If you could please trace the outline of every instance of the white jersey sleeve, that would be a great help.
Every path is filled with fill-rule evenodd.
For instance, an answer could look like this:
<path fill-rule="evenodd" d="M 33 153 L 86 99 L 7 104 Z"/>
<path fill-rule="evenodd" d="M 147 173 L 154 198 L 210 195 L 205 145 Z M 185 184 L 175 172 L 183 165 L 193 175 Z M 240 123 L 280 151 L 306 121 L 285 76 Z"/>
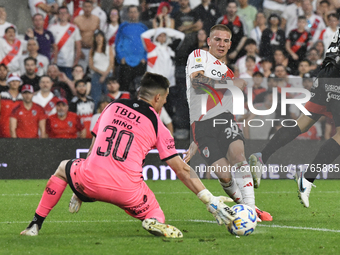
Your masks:
<path fill-rule="evenodd" d="M 207 61 L 207 58 L 206 51 L 198 49 L 196 50 L 194 50 L 189 56 L 187 62 L 187 73 L 189 76 L 193 73 L 199 71 L 205 70 L 205 65 Z"/>

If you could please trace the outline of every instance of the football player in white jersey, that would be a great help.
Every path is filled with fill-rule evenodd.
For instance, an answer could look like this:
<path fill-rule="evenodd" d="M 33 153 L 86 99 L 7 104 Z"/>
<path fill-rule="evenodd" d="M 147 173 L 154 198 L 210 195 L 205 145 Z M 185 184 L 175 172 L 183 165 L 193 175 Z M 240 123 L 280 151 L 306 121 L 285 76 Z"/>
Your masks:
<path fill-rule="evenodd" d="M 244 148 L 244 139 L 241 131 L 235 122 L 235 118 L 232 112 L 232 97 L 230 85 L 235 86 L 242 90 L 246 87 L 246 82 L 240 79 L 234 80 L 234 75 L 231 69 L 223 62 L 232 42 L 232 34 L 228 27 L 220 24 L 213 26 L 210 30 L 210 35 L 207 41 L 209 48 L 208 52 L 199 49 L 194 51 L 189 55 L 186 68 L 187 82 L 187 94 L 190 113 L 190 120 L 194 140 L 186 154 L 185 161 L 189 161 L 198 148 L 201 155 L 206 162 L 208 166 L 213 167 L 221 185 L 226 193 L 237 203 L 245 204 L 256 210 L 260 219 L 265 220 L 272 220 L 270 214 L 255 208 L 254 184 L 249 165 L 245 157 Z M 215 120 L 223 120 L 227 124 L 219 125 L 215 125 Z M 228 91 L 222 84 L 229 85 Z M 231 171 L 234 171 L 235 178 L 232 177 Z"/>

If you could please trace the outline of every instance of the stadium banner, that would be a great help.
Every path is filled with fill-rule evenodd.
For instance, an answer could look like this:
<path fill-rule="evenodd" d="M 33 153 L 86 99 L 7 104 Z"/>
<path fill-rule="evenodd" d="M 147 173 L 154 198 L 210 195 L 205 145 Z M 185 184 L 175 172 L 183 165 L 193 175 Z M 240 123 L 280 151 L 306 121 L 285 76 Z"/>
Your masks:
<path fill-rule="evenodd" d="M 0 139 L 0 179 L 47 179 L 54 173 L 60 162 L 65 159 L 80 158 L 85 158 L 89 147 L 91 143 L 90 139 Z M 295 140 L 277 152 L 269 159 L 268 164 L 263 174 L 263 179 L 292 179 L 296 170 L 300 170 L 306 167 L 312 161 L 323 141 L 307 141 Z M 143 167 L 143 175 L 145 180 L 176 180 L 176 175 L 166 164 L 159 159 L 157 150 L 152 150 L 146 158 Z M 317 178 L 324 179 L 339 179 L 340 175 L 340 157 L 335 161 L 321 170 L 321 166 L 311 166 L 312 170 L 322 172 Z M 207 170 L 210 170 L 210 178 L 215 178 L 214 169 L 208 168 L 198 153 L 191 160 L 191 165 L 197 173 L 200 178 L 207 178 Z M 267 141 L 259 140 L 246 140 L 246 157 L 253 153 L 258 151 L 264 147 Z M 180 155 L 189 147 L 189 141 L 178 140 L 175 145 Z"/>

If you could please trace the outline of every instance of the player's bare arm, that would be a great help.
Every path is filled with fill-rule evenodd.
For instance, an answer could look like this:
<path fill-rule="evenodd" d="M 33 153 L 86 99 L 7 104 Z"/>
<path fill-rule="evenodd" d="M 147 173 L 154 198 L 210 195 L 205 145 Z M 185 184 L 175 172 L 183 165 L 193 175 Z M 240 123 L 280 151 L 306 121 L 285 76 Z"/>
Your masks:
<path fill-rule="evenodd" d="M 202 71 L 198 71 L 191 74 L 191 76 L 190 76 L 193 88 L 197 89 L 198 88 L 203 87 L 207 87 L 204 85 L 208 85 L 214 88 L 215 86 L 215 84 L 220 84 L 224 83 L 223 81 L 219 80 L 215 80 L 204 75 L 204 70 L 200 70 Z"/>

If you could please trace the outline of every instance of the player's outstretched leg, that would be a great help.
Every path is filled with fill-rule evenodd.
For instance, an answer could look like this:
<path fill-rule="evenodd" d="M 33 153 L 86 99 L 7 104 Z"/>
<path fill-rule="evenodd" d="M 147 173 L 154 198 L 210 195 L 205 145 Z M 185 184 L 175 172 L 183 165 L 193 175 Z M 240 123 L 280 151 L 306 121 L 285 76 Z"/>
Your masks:
<path fill-rule="evenodd" d="M 70 200 L 69 205 L 69 212 L 72 213 L 77 213 L 79 211 L 82 204 L 82 201 L 74 194 L 73 194 Z"/>
<path fill-rule="evenodd" d="M 307 209 L 309 206 L 309 197 L 311 190 L 312 186 L 316 187 L 315 186 L 313 183 L 308 181 L 304 176 L 304 172 L 300 172 L 299 175 L 297 172 L 295 175 L 295 181 L 297 182 L 298 190 L 298 196 L 300 200 L 301 204 L 303 204 Z"/>
<path fill-rule="evenodd" d="M 33 236 L 37 236 L 40 230 L 45 219 L 49 213 L 58 202 L 60 199 L 67 185 L 65 170 L 66 163 L 69 162 L 66 160 L 61 162 L 57 170 L 54 175 L 52 175 L 48 182 L 46 186 L 39 204 L 37 208 L 33 219 L 26 229 L 21 232 L 20 235 Z"/>
<path fill-rule="evenodd" d="M 150 218 L 151 219 L 147 219 L 143 220 L 142 224 L 143 228 L 149 232 L 150 233 L 156 236 L 163 236 L 169 238 L 182 238 L 183 236 L 182 232 L 180 230 L 173 226 L 157 221 L 156 219 Z"/>
<path fill-rule="evenodd" d="M 264 164 L 262 160 L 262 154 L 263 153 L 259 152 L 250 155 L 249 160 L 250 169 L 252 176 L 254 184 L 254 188 L 258 188 L 260 185 L 260 183 L 262 175 L 262 169 Z"/>

